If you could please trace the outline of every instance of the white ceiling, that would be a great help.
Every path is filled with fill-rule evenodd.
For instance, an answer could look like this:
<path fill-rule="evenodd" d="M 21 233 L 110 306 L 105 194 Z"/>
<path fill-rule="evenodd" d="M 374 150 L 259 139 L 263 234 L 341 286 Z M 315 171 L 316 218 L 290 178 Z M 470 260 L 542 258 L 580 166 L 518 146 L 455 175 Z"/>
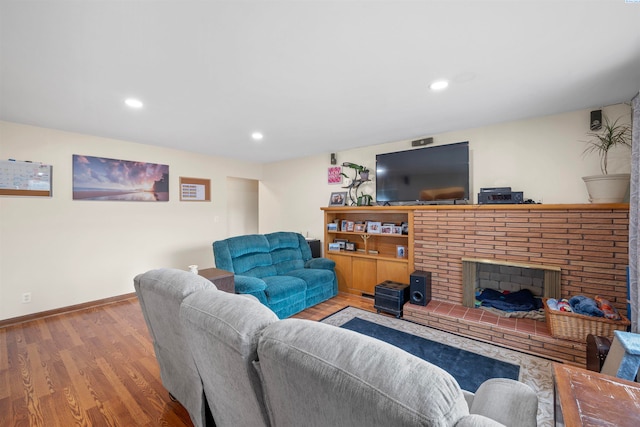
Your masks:
<path fill-rule="evenodd" d="M 0 0 L 0 120 L 33 125 L 263 163 L 419 137 L 491 124 L 629 101 L 640 89 L 640 3 L 628 0 L 574 1 L 302 1 L 55 1 Z M 448 90 L 438 93 L 430 92 L 426 86 L 439 77 L 452 81 Z M 146 106 L 134 112 L 122 103 L 126 97 L 139 97 Z M 259 144 L 249 137 L 257 129 L 266 135 Z"/>

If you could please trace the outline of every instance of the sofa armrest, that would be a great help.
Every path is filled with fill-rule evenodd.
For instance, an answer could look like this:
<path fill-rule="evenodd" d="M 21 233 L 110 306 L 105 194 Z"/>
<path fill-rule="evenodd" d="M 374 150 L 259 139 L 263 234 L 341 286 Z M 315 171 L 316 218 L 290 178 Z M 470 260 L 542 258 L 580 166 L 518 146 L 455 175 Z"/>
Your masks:
<path fill-rule="evenodd" d="M 537 420 L 538 398 L 535 392 L 527 385 L 514 380 L 499 378 L 495 378 L 486 381 L 479 387 L 474 396 L 470 408 L 470 414 L 482 415 L 505 425 L 509 425 L 527 427 L 537 427 Z"/>
<path fill-rule="evenodd" d="M 235 292 L 241 294 L 248 294 L 257 295 L 255 294 L 263 293 L 267 286 L 263 280 L 259 278 L 248 276 L 238 275 L 234 275 L 235 283 Z"/>
<path fill-rule="evenodd" d="M 305 264 L 305 268 L 319 269 L 334 270 L 335 268 L 335 261 L 331 260 L 327 258 L 313 258 L 308 260 Z"/>

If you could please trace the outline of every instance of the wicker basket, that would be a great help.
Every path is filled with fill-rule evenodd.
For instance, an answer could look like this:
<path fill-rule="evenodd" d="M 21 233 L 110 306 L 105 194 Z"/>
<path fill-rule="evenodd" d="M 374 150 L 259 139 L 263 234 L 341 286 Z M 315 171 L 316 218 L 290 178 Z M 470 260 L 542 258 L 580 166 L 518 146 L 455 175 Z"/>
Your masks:
<path fill-rule="evenodd" d="M 586 342 L 586 337 L 590 334 L 612 338 L 615 330 L 626 331 L 631 322 L 621 314 L 621 320 L 612 320 L 600 317 L 587 316 L 570 312 L 565 312 L 557 310 L 551 310 L 544 299 L 544 306 L 546 321 L 551 333 L 553 337 L 582 342 Z"/>

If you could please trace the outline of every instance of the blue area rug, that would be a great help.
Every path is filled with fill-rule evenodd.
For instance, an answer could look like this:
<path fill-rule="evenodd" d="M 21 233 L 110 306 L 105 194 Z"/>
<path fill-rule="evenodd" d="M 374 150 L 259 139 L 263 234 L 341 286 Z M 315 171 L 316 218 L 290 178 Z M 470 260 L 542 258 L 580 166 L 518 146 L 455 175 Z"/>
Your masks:
<path fill-rule="evenodd" d="M 355 317 L 339 327 L 351 330 L 373 337 L 391 344 L 404 350 L 445 370 L 454 377 L 462 389 L 475 393 L 478 387 L 486 380 L 492 378 L 506 378 L 518 380 L 520 366 L 494 359 L 417 336 Z"/>

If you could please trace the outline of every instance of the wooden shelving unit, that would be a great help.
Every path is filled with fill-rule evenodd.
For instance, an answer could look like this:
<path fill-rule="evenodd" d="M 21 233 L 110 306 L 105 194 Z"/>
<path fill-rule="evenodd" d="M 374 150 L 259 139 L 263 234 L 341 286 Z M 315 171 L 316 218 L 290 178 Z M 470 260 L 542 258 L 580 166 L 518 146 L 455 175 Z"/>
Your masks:
<path fill-rule="evenodd" d="M 374 295 L 375 285 L 386 280 L 390 280 L 403 283 L 409 283 L 409 277 L 413 269 L 413 210 L 394 207 L 329 207 L 323 208 L 325 225 L 324 240 L 324 256 L 335 261 L 339 287 L 339 291 L 360 295 Z M 341 226 L 342 220 L 365 223 L 371 221 L 400 226 L 403 222 L 407 224 L 408 234 L 371 233 L 356 231 L 342 231 Z M 359 251 L 329 251 L 329 243 L 333 243 L 335 239 L 344 239 L 354 243 Z M 338 231 L 330 231 L 327 224 L 337 222 Z M 404 256 L 398 256 L 398 246 L 404 247 Z"/>

